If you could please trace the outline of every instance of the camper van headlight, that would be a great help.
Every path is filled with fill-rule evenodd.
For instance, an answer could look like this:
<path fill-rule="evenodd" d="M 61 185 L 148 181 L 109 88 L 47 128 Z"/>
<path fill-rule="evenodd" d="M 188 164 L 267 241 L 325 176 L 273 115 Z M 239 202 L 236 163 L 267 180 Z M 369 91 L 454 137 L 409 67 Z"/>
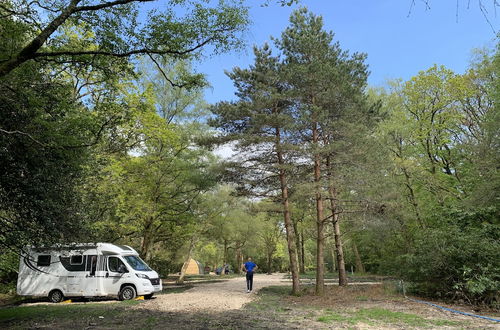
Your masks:
<path fill-rule="evenodd" d="M 135 273 L 135 275 L 139 278 L 145 279 L 149 279 L 149 277 L 147 275 L 139 273 Z"/>

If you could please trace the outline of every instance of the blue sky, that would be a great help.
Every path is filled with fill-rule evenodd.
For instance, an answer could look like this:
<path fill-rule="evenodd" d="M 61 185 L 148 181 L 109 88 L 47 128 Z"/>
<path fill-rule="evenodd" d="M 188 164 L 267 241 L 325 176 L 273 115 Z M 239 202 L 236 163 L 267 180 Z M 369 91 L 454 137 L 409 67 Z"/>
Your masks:
<path fill-rule="evenodd" d="M 495 34 L 493 30 L 500 31 L 500 9 L 497 17 L 491 0 L 483 0 L 488 12 L 487 16 L 492 26 L 490 26 L 478 7 L 478 0 L 470 1 L 470 8 L 467 8 L 468 0 L 458 0 L 458 20 L 457 16 L 457 0 L 430 0 L 431 9 L 427 9 L 422 0 L 417 0 L 409 16 L 411 0 L 301 0 L 300 5 L 304 6 L 317 15 L 323 16 L 325 29 L 333 31 L 342 48 L 354 52 L 364 52 L 368 54 L 367 62 L 370 70 L 369 85 L 374 86 L 383 86 L 388 79 L 399 78 L 407 79 L 435 64 L 442 64 L 458 73 L 464 73 L 470 62 L 473 48 L 477 48 L 494 45 Z M 225 76 L 224 70 L 231 70 L 234 66 L 246 67 L 253 62 L 252 45 L 261 45 L 273 36 L 279 37 L 282 31 L 287 27 L 290 13 L 299 6 L 283 7 L 276 5 L 261 7 L 262 0 L 249 0 L 252 24 L 245 36 L 248 45 L 242 51 L 216 56 L 205 60 L 198 65 L 198 70 L 206 74 L 212 88 L 206 91 L 205 97 L 210 104 L 218 101 L 234 99 L 234 88 L 230 79 Z"/>

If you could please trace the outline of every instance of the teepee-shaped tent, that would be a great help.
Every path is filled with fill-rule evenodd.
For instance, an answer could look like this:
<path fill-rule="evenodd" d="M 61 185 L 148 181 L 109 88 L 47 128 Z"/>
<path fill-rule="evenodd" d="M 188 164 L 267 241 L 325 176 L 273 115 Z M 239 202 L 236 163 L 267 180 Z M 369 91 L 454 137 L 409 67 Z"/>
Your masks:
<path fill-rule="evenodd" d="M 187 266 L 185 274 L 188 275 L 193 275 L 204 274 L 203 267 L 203 265 L 197 261 L 191 258 L 188 263 Z M 185 266 L 184 264 L 183 268 Z"/>

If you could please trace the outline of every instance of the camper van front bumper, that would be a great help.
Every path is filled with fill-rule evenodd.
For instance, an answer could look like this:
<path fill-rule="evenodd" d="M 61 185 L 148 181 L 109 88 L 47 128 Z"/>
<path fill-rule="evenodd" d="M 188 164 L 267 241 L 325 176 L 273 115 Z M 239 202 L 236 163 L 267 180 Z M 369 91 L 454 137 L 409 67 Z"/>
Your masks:
<path fill-rule="evenodd" d="M 163 289 L 162 288 L 161 280 L 158 285 L 154 285 L 150 282 L 152 281 L 141 281 L 141 284 L 139 288 L 138 289 L 138 295 L 146 295 L 154 293 L 159 292 Z"/>
<path fill-rule="evenodd" d="M 153 285 L 154 289 L 154 292 L 160 292 L 162 289 L 162 282 L 160 278 L 153 278 L 155 279 L 150 279 L 151 285 Z"/>
<path fill-rule="evenodd" d="M 149 281 L 143 281 L 140 283 L 140 287 L 137 288 L 138 290 L 137 294 L 140 295 L 146 295 L 151 294 L 155 292 L 155 290 L 153 286 Z"/>

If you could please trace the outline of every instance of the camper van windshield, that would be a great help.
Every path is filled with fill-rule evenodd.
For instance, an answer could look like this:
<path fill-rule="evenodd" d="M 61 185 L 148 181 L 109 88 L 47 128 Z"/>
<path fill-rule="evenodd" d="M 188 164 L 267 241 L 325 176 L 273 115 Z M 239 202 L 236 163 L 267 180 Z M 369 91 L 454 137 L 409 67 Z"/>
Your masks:
<path fill-rule="evenodd" d="M 124 257 L 129 265 L 135 270 L 142 271 L 151 271 L 151 270 L 145 262 L 137 256 L 124 256 Z"/>

